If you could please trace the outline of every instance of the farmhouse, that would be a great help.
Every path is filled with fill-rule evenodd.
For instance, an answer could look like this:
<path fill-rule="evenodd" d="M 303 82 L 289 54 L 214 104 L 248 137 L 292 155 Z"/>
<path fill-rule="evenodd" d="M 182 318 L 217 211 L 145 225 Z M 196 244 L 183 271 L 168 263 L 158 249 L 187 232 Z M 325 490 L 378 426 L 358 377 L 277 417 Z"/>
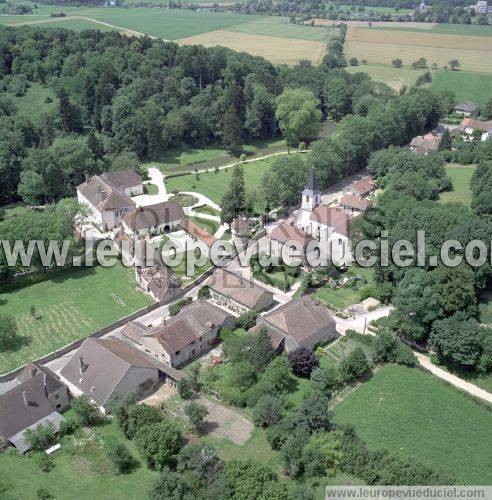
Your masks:
<path fill-rule="evenodd" d="M 472 136 L 476 133 L 479 134 L 481 140 L 484 141 L 490 139 L 492 135 L 492 120 L 487 121 L 485 122 L 469 118 L 465 118 L 457 128 L 453 130 L 452 135 L 456 135 L 460 133 L 467 136 L 468 140 L 472 140 Z"/>
<path fill-rule="evenodd" d="M 329 341 L 337 336 L 335 321 L 326 307 L 317 304 L 307 296 L 290 301 L 258 319 L 258 324 L 248 332 L 256 333 L 263 329 L 267 331 L 274 347 L 290 352 L 300 347 L 314 349 L 317 345 Z"/>
<path fill-rule="evenodd" d="M 157 302 L 164 304 L 174 301 L 181 296 L 182 292 L 180 279 L 176 276 L 168 266 L 156 264 L 150 267 L 135 267 L 135 276 L 137 284 Z"/>
<path fill-rule="evenodd" d="M 212 299 L 220 305 L 226 306 L 229 309 L 240 314 L 253 309 L 257 311 L 262 311 L 270 308 L 274 304 L 273 293 L 265 288 L 234 273 L 218 268 L 208 284 Z"/>
<path fill-rule="evenodd" d="M 29 451 L 30 446 L 26 439 L 25 432 L 29 429 L 33 429 L 39 425 L 51 422 L 56 432 L 64 418 L 58 413 L 68 406 L 67 389 L 50 370 L 43 368 L 31 362 L 17 377 L 18 385 L 0 396 L 0 447 L 12 444 L 21 452 Z"/>
<path fill-rule="evenodd" d="M 458 114 L 460 114 L 466 117 L 473 117 L 478 116 L 480 109 L 474 102 L 470 101 L 466 101 L 454 107 L 454 112 Z"/>
<path fill-rule="evenodd" d="M 172 202 L 163 202 L 156 204 L 143 207 L 138 207 L 131 211 L 126 213 L 122 221 L 123 230 L 136 240 L 148 236 L 165 233 L 169 233 L 179 227 L 185 217 L 183 209 L 180 205 Z"/>
<path fill-rule="evenodd" d="M 366 197 L 376 190 L 376 185 L 374 181 L 371 177 L 367 176 L 360 180 L 356 181 L 351 184 L 347 187 L 348 192 L 356 196 L 362 197 Z"/>
<path fill-rule="evenodd" d="M 426 155 L 430 152 L 437 150 L 439 145 L 440 137 L 439 135 L 435 135 L 431 132 L 421 136 L 417 136 L 413 138 L 410 144 L 410 148 L 414 153 Z"/>
<path fill-rule="evenodd" d="M 198 300 L 183 308 L 176 316 L 164 321 L 160 326 L 148 327 L 136 322 L 130 322 L 122 329 L 122 335 L 135 346 L 164 363 L 171 366 L 179 366 L 206 351 L 216 340 L 219 332 L 222 327 L 233 329 L 235 322 L 233 316 L 227 313 L 222 309 L 204 300 Z"/>
<path fill-rule="evenodd" d="M 139 398 L 143 397 L 153 392 L 159 383 L 168 378 L 175 382 L 177 374 L 168 371 L 168 367 L 156 362 L 140 351 L 132 347 L 125 342 L 115 338 L 99 339 L 87 338 L 60 373 L 62 381 L 66 383 L 71 393 L 76 396 L 85 394 L 98 404 L 102 412 L 106 412 L 111 402 L 115 397 L 119 396 L 124 398 L 132 394 Z"/>
<path fill-rule="evenodd" d="M 300 251 L 298 254 L 291 252 L 291 257 L 294 258 L 304 259 L 308 246 L 315 239 L 301 228 L 294 226 L 294 223 L 282 222 L 274 228 L 270 235 L 271 248 L 270 248 L 272 256 L 279 258 L 281 257 L 284 246 L 288 243 L 292 247 L 295 243 Z"/>
<path fill-rule="evenodd" d="M 129 196 L 133 193 L 138 193 L 143 188 L 139 175 L 132 171 L 125 171 L 121 172 L 105 173 L 99 176 L 95 175 L 76 188 L 78 202 L 88 207 L 91 213 L 91 219 L 105 231 L 111 230 L 119 226 L 124 215 L 136 206 Z"/>

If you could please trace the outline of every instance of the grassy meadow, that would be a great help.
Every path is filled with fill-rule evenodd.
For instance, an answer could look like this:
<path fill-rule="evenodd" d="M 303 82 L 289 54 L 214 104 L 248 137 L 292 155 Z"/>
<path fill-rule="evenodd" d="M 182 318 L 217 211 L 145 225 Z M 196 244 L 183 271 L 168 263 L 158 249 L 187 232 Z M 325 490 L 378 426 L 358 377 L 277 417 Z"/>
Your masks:
<path fill-rule="evenodd" d="M 133 270 L 119 263 L 115 266 L 106 268 L 100 266 L 63 273 L 42 282 L 0 294 L 0 313 L 13 315 L 17 321 L 19 334 L 22 340 L 16 350 L 0 353 L 0 374 L 9 371 L 29 361 L 37 358 L 83 337 L 143 307 L 152 303 L 152 298 L 136 290 Z M 35 309 L 35 318 L 31 314 L 32 305 Z"/>
<path fill-rule="evenodd" d="M 491 64 L 490 74 L 473 73 L 462 71 L 442 71 L 434 72 L 432 76 L 432 81 L 430 85 L 431 90 L 437 91 L 446 90 L 450 90 L 455 92 L 457 104 L 466 100 L 471 100 L 479 106 L 483 106 L 488 100 L 492 98 L 492 61 Z"/>
<path fill-rule="evenodd" d="M 446 171 L 452 182 L 453 187 L 452 191 L 441 193 L 439 199 L 442 203 L 460 203 L 466 206 L 470 206 L 472 194 L 470 186 L 470 181 L 473 175 L 475 169 L 474 166 L 465 166 L 452 164 L 446 165 Z"/>
<path fill-rule="evenodd" d="M 404 86 L 408 87 L 414 85 L 417 79 L 426 70 L 419 69 L 415 70 L 409 67 L 395 68 L 389 64 L 366 64 L 368 65 L 349 66 L 345 69 L 350 73 L 364 72 L 371 76 L 372 80 L 382 82 L 396 90 L 400 90 Z"/>
<path fill-rule="evenodd" d="M 480 25 L 447 24 L 437 24 L 429 29 L 424 27 L 420 28 L 413 26 L 408 27 L 403 23 L 395 23 L 395 26 L 374 26 L 370 29 L 377 30 L 386 30 L 390 31 L 401 30 L 417 32 L 427 32 L 442 34 L 478 36 L 492 36 L 492 26 Z"/>
<path fill-rule="evenodd" d="M 430 460 L 454 472 L 459 480 L 467 484 L 492 484 L 492 471 L 490 464 L 489 430 L 492 425 L 492 415 L 490 408 L 478 403 L 424 371 L 396 365 L 386 365 L 376 372 L 371 379 L 363 384 L 342 402 L 334 408 L 335 420 L 340 423 L 354 425 L 357 433 L 372 449 L 388 449 L 394 453 L 408 455 Z"/>
<path fill-rule="evenodd" d="M 166 180 L 166 189 L 169 193 L 175 190 L 182 192 L 198 192 L 206 196 L 216 203 L 219 203 L 224 193 L 228 190 L 232 176 L 233 168 L 227 168 L 215 173 L 213 169 L 208 172 L 202 172 L 198 174 L 198 180 L 196 174 L 191 174 L 177 177 L 173 177 Z M 246 189 L 254 188 L 260 185 L 263 175 L 270 167 L 273 162 L 280 156 L 243 164 Z"/>
<path fill-rule="evenodd" d="M 7 92 L 1 95 L 9 96 L 13 101 L 20 115 L 29 116 L 38 115 L 50 111 L 56 107 L 58 100 L 53 89 L 44 86 L 38 83 L 31 82 L 25 95 L 18 97 Z M 52 102 L 45 102 L 50 98 Z"/>

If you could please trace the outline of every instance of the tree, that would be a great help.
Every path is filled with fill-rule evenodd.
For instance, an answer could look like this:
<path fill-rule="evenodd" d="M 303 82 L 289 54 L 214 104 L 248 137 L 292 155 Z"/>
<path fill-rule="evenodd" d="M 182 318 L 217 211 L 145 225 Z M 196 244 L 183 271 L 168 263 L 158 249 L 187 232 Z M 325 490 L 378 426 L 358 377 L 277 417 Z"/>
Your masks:
<path fill-rule="evenodd" d="M 68 95 L 64 89 L 60 89 L 58 97 L 59 97 L 58 113 L 60 118 L 61 126 L 62 130 L 67 133 L 74 132 L 82 132 L 82 124 L 80 115 L 80 111 L 77 106 L 72 103 L 69 98 Z"/>
<path fill-rule="evenodd" d="M 308 377 L 313 369 L 319 365 L 319 361 L 318 359 L 312 350 L 301 346 L 296 349 L 288 354 L 289 361 L 292 369 L 295 374 L 299 376 Z"/>
<path fill-rule="evenodd" d="M 55 442 L 56 434 L 55 428 L 53 424 L 49 421 L 44 424 L 40 424 L 33 428 L 28 428 L 25 433 L 26 441 L 30 445 L 31 449 L 38 451 L 43 451 L 49 447 Z"/>
<path fill-rule="evenodd" d="M 195 401 L 190 401 L 185 407 L 185 413 L 188 418 L 191 425 L 193 429 L 197 432 L 199 432 L 204 421 L 204 419 L 209 413 L 206 406 L 202 404 Z"/>
<path fill-rule="evenodd" d="M 158 408 L 144 404 L 136 404 L 133 396 L 122 401 L 116 401 L 111 407 L 112 413 L 118 426 L 128 439 L 133 439 L 137 431 L 144 426 L 162 421 L 163 417 L 162 413 Z"/>
<path fill-rule="evenodd" d="M 301 88 L 296 89 L 286 89 L 276 100 L 276 111 L 275 115 L 279 123 L 280 128 L 289 145 L 295 146 L 302 140 L 309 140 L 315 138 L 321 129 L 320 121 L 322 115 L 318 108 L 319 102 L 311 91 Z"/>
<path fill-rule="evenodd" d="M 253 420 L 255 424 L 261 427 L 269 427 L 280 421 L 283 411 L 283 405 L 281 399 L 275 396 L 269 395 L 265 395 L 258 400 L 252 411 L 253 413 Z"/>
<path fill-rule="evenodd" d="M 403 64 L 401 59 L 399 58 L 395 58 L 397 59 L 393 59 L 392 62 L 393 67 L 397 68 L 401 68 Z"/>
<path fill-rule="evenodd" d="M 450 135 L 449 130 L 446 128 L 441 137 L 440 142 L 439 140 L 438 150 L 442 151 L 443 150 L 451 150 L 453 145 L 451 136 Z"/>
<path fill-rule="evenodd" d="M 240 316 L 236 320 L 236 328 L 244 329 L 246 331 L 253 327 L 256 323 L 256 320 L 259 314 L 259 311 L 253 309 L 247 311 Z"/>
<path fill-rule="evenodd" d="M 187 482 L 196 494 L 200 491 L 214 484 L 222 469 L 222 463 L 217 454 L 215 448 L 209 445 L 195 444 L 190 444 L 181 449 L 177 457 L 177 465 L 176 470 L 181 476 L 186 478 L 190 477 L 192 480 Z"/>
<path fill-rule="evenodd" d="M 181 432 L 174 422 L 168 420 L 144 426 L 137 431 L 134 439 L 141 456 L 146 463 L 149 469 L 161 471 L 167 466 L 174 465 L 175 460 L 175 456 L 181 448 L 182 438 Z"/>
<path fill-rule="evenodd" d="M 100 419 L 101 415 L 95 403 L 91 401 L 87 395 L 82 395 L 74 398 L 71 402 L 71 407 L 75 415 L 76 420 L 82 425 L 93 425 Z"/>
<path fill-rule="evenodd" d="M 230 184 L 228 191 L 223 196 L 220 204 L 221 208 L 221 220 L 230 224 L 233 220 L 243 213 L 245 209 L 245 194 L 244 171 L 242 166 L 238 164 L 234 166 L 234 167 Z"/>
<path fill-rule="evenodd" d="M 296 416 L 298 428 L 306 431 L 311 434 L 317 431 L 330 430 L 331 426 L 331 415 L 328 409 L 328 399 L 324 396 L 317 393 L 306 396 L 297 411 Z"/>
<path fill-rule="evenodd" d="M 412 68 L 415 69 L 422 69 L 427 67 L 427 60 L 424 58 L 420 58 L 412 63 Z"/>
<path fill-rule="evenodd" d="M 337 369 L 331 365 L 327 366 L 318 366 L 313 369 L 310 376 L 310 384 L 313 390 L 318 391 L 324 394 L 330 395 L 340 384 L 340 375 Z"/>
<path fill-rule="evenodd" d="M 461 65 L 460 66 L 460 62 L 456 59 L 453 59 L 449 61 L 449 66 L 451 69 L 451 70 L 455 71 L 459 69 Z"/>
<path fill-rule="evenodd" d="M 8 350 L 12 348 L 18 343 L 17 328 L 17 324 L 15 319 L 13 316 L 5 314 L 0 314 L 0 351 L 4 351 Z"/>
<path fill-rule="evenodd" d="M 275 356 L 275 351 L 272 345 L 272 341 L 265 328 L 261 328 L 257 334 L 251 336 L 249 343 L 249 357 L 251 362 L 259 372 L 263 372 Z"/>
<path fill-rule="evenodd" d="M 201 367 L 200 363 L 196 363 L 191 365 L 189 373 L 189 378 L 190 384 L 194 391 L 197 392 L 199 388 L 199 383 L 200 377 Z"/>
<path fill-rule="evenodd" d="M 194 394 L 194 390 L 192 385 L 190 381 L 187 377 L 184 377 L 179 380 L 178 381 L 177 386 L 178 392 L 181 397 L 181 398 L 186 400 L 191 398 Z"/>
<path fill-rule="evenodd" d="M 344 78 L 338 77 L 328 77 L 325 81 L 323 89 L 324 100 L 327 113 L 336 120 L 339 120 L 341 117 L 350 112 L 351 108 L 351 95 L 348 82 Z"/>
<path fill-rule="evenodd" d="M 301 476 L 304 472 L 303 450 L 309 438 L 305 430 L 297 430 L 290 434 L 280 448 L 280 453 L 282 461 L 289 476 L 295 478 Z"/>
<path fill-rule="evenodd" d="M 121 474 L 130 470 L 134 467 L 135 461 L 133 457 L 128 449 L 124 444 L 119 441 L 115 439 L 109 439 L 105 444 L 107 456 L 113 465 L 117 474 Z"/>
<path fill-rule="evenodd" d="M 230 107 L 225 112 L 223 121 L 222 142 L 225 148 L 230 152 L 234 154 L 239 153 L 243 144 L 242 133 L 242 127 L 236 111 L 234 107 Z"/>
<path fill-rule="evenodd" d="M 37 458 L 38 466 L 40 470 L 46 473 L 50 472 L 55 466 L 55 464 L 51 455 L 47 455 L 46 453 L 42 452 Z"/>
<path fill-rule="evenodd" d="M 314 477 L 333 476 L 338 467 L 342 457 L 341 445 L 334 433 L 321 433 L 323 434 L 312 435 L 302 451 L 302 458 L 305 474 L 307 477 Z"/>
<path fill-rule="evenodd" d="M 482 109 L 482 115 L 486 118 L 484 119 L 491 120 L 492 118 L 492 99 L 489 99 L 485 104 L 483 108 Z"/>
<path fill-rule="evenodd" d="M 377 362 L 394 362 L 410 366 L 416 366 L 417 361 L 410 347 L 405 344 L 391 333 L 388 329 L 383 328 L 378 331 L 373 345 L 374 349 L 374 360 Z"/>
<path fill-rule="evenodd" d="M 434 322 L 429 340 L 430 344 L 440 359 L 444 361 L 453 363 L 465 368 L 473 369 L 478 365 L 482 352 L 482 348 L 483 338 L 485 334 L 492 335 L 490 329 L 483 327 L 473 318 L 469 318 L 462 312 L 457 312 L 453 316 Z"/>
<path fill-rule="evenodd" d="M 182 475 L 175 472 L 166 466 L 162 467 L 160 475 L 155 479 L 151 487 L 147 493 L 149 500 L 182 500 L 189 497 L 191 494 L 191 488 L 185 480 Z"/>
<path fill-rule="evenodd" d="M 366 373 L 369 369 L 369 363 L 365 354 L 361 347 L 358 347 L 353 350 L 341 360 L 340 365 L 340 369 L 342 376 L 345 381 L 350 382 L 360 377 Z"/>
<path fill-rule="evenodd" d="M 90 149 L 92 153 L 94 158 L 100 160 L 104 155 L 104 149 L 102 141 L 96 136 L 94 129 L 91 129 L 87 138 L 87 145 L 89 149 Z"/>

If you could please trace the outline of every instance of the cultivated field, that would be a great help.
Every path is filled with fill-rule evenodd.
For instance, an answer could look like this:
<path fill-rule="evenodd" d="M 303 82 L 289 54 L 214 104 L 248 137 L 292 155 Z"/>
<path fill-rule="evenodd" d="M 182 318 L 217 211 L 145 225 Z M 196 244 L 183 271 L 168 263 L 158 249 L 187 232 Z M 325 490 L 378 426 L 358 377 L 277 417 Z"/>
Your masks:
<path fill-rule="evenodd" d="M 492 26 L 476 25 L 445 24 L 437 24 L 431 25 L 431 28 L 426 27 L 428 23 L 392 23 L 392 26 L 373 26 L 372 29 L 381 30 L 407 30 L 419 32 L 424 31 L 435 33 L 461 35 L 486 36 L 492 36 Z M 415 24 L 423 24 L 426 26 L 415 26 Z M 411 24 L 413 26 L 407 26 Z"/>
<path fill-rule="evenodd" d="M 347 58 L 356 57 L 360 60 L 364 59 L 373 64 L 388 64 L 396 57 L 402 59 L 404 65 L 409 65 L 414 61 L 422 57 L 427 59 L 429 64 L 435 62 L 441 67 L 448 65 L 451 59 L 458 59 L 463 70 L 485 73 L 492 72 L 492 39 L 480 36 L 464 36 L 435 33 L 428 31 L 415 32 L 408 30 L 376 30 L 350 25 L 348 32 L 344 49 Z"/>
<path fill-rule="evenodd" d="M 301 60 L 309 60 L 316 64 L 320 63 L 326 50 L 326 44 L 318 41 L 313 41 L 274 37 L 272 36 L 249 35 L 232 31 L 222 30 L 204 33 L 187 38 L 176 40 L 180 43 L 186 45 L 202 45 L 206 47 L 210 47 L 219 45 L 227 47 L 240 52 L 246 52 L 255 56 L 261 56 L 275 64 L 284 64 L 293 65 L 297 63 Z"/>
<path fill-rule="evenodd" d="M 17 350 L 0 354 L 0 373 L 7 372 L 29 361 L 37 358 L 78 339 L 82 338 L 99 329 L 153 302 L 150 297 L 136 290 L 133 270 L 119 265 L 110 268 L 96 267 L 59 275 L 49 280 L 9 292 L 0 294 L 0 313 L 11 314 L 16 318 L 19 332 L 23 341 Z M 34 305 L 36 317 L 32 316 L 30 310 Z"/>
<path fill-rule="evenodd" d="M 350 73 L 363 72 L 369 74 L 374 81 L 384 82 L 395 90 L 399 90 L 404 86 L 409 86 L 414 85 L 419 75 L 426 71 L 421 69 L 416 70 L 406 67 L 399 68 L 397 69 L 390 65 L 384 65 L 370 65 L 350 66 L 345 69 Z"/>
<path fill-rule="evenodd" d="M 492 414 L 489 408 L 477 403 L 455 389 L 445 384 L 433 376 L 420 370 L 394 365 L 387 365 L 376 372 L 372 378 L 363 384 L 334 409 L 335 420 L 341 423 L 354 425 L 358 435 L 373 449 L 388 449 L 396 453 L 427 459 L 454 472 L 458 478 L 468 484 L 492 484 L 492 470 L 490 466 L 490 447 L 489 430 L 492 425 Z"/>

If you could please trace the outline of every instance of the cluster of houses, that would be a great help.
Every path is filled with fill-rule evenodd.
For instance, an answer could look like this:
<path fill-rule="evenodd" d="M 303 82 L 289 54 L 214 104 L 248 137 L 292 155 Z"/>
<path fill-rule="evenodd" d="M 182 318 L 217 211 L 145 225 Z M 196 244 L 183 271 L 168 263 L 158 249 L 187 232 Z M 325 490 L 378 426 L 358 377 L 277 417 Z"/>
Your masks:
<path fill-rule="evenodd" d="M 492 120 L 486 121 L 476 120 L 480 112 L 480 108 L 472 101 L 466 101 L 454 107 L 454 114 L 463 116 L 463 120 L 458 126 L 452 127 L 445 127 L 441 125 L 427 134 L 414 137 L 410 144 L 410 148 L 414 153 L 425 155 L 433 151 L 437 151 L 443 132 L 447 128 L 452 137 L 462 136 L 464 140 L 471 141 L 479 139 L 484 142 L 492 137 Z"/>
<path fill-rule="evenodd" d="M 477 3 L 469 6 L 468 9 L 477 13 L 478 14 L 492 14 L 492 6 L 488 6 L 488 1 L 486 0 L 478 0 Z"/>

